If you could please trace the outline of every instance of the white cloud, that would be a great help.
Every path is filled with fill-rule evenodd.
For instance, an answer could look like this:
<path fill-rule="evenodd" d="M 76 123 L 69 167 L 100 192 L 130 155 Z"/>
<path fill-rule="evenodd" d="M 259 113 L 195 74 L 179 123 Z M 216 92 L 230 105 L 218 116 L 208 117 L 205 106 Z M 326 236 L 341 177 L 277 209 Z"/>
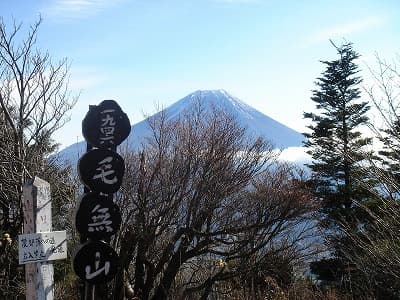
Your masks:
<path fill-rule="evenodd" d="M 72 67 L 70 74 L 70 88 L 74 90 L 83 90 L 88 88 L 92 88 L 100 85 L 107 81 L 107 75 L 106 77 L 107 72 L 104 71 L 97 68 L 89 67 Z"/>
<path fill-rule="evenodd" d="M 57 21 L 65 21 L 77 19 L 84 19 L 92 16 L 97 14 L 102 11 L 112 6 L 119 4 L 123 0 L 112 0 L 114 1 L 106 0 L 56 0 L 49 6 L 44 8 L 42 12 L 46 18 L 47 17 L 57 19 Z"/>
<path fill-rule="evenodd" d="M 385 19 L 381 17 L 371 17 L 359 20 L 351 22 L 337 25 L 333 27 L 329 28 L 322 29 L 313 33 L 307 40 L 305 44 L 310 45 L 328 41 L 330 39 L 347 37 L 348 35 L 367 30 L 382 25 L 385 21 Z"/>
<path fill-rule="evenodd" d="M 299 164 L 310 163 L 311 161 L 311 156 L 305 152 L 308 150 L 304 147 L 288 147 L 290 148 L 285 149 L 280 153 L 279 158 L 280 160 L 288 162 L 301 163 Z"/>

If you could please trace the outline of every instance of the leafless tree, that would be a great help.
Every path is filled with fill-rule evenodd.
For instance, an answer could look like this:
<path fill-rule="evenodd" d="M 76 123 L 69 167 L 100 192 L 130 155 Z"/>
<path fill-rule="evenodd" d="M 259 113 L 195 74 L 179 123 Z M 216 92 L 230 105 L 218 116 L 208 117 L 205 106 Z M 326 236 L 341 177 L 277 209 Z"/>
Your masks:
<path fill-rule="evenodd" d="M 365 89 L 376 109 L 382 121 L 382 125 L 388 128 L 392 127 L 399 121 L 400 97 L 399 91 L 400 85 L 400 74 L 398 70 L 398 65 L 400 61 L 400 56 L 398 56 L 391 62 L 381 58 L 377 53 L 375 56 L 376 62 L 376 66 L 368 66 L 372 79 L 372 83 L 366 86 Z M 379 130 L 375 132 L 379 135 Z M 378 129 L 380 128 L 375 126 L 374 128 Z"/>
<path fill-rule="evenodd" d="M 14 241 L 17 235 L 21 232 L 23 223 L 22 204 L 22 187 L 27 178 L 37 175 L 54 179 L 58 173 L 61 177 L 62 172 L 48 173 L 49 170 L 54 170 L 55 165 L 45 160 L 57 147 L 51 139 L 52 134 L 68 120 L 68 113 L 78 98 L 71 95 L 68 88 L 69 63 L 66 58 L 54 63 L 49 53 L 40 51 L 36 47 L 38 29 L 42 21 L 41 17 L 25 32 L 22 25 L 15 22 L 9 27 L 4 20 L 0 18 L 0 139 L 1 143 L 0 152 L 0 233 L 9 233 Z M 16 257 L 8 256 L 5 260 L 11 263 Z M 16 268 L 12 267 L 10 272 L 17 272 Z M 6 292 L 7 288 L 0 288 Z"/>
<path fill-rule="evenodd" d="M 14 23 L 9 30 L 4 21 L 0 19 L 0 97 L 2 136 L 6 146 L 2 149 L 1 176 L 7 181 L 2 183 L 2 192 L 12 193 L 13 197 L 7 199 L 1 198 L 2 207 L 6 206 L 12 210 L 14 224 L 9 224 L 11 221 L 6 209 L 3 208 L 3 221 L 5 228 L 14 227 L 18 232 L 22 221 L 21 210 L 21 190 L 26 178 L 41 171 L 43 156 L 52 152 L 54 144 L 50 140 L 53 133 L 63 125 L 68 119 L 67 113 L 75 103 L 77 98 L 71 97 L 68 87 L 69 62 L 65 59 L 56 63 L 52 61 L 50 55 L 35 48 L 38 30 L 42 20 L 40 19 L 30 27 L 30 31 L 23 37 L 22 25 Z"/>
<path fill-rule="evenodd" d="M 398 65 L 400 62 L 400 56 L 391 62 L 389 62 L 376 55 L 376 67 L 369 66 L 369 68 L 373 83 L 365 87 L 365 90 L 375 107 L 375 111 L 377 115 L 371 123 L 370 127 L 377 138 L 381 142 L 383 147 L 379 152 L 381 160 L 390 172 L 399 173 L 400 159 L 400 74 L 398 70 Z"/>
<path fill-rule="evenodd" d="M 400 237 L 399 233 L 400 227 L 400 208 L 399 204 L 400 186 L 399 175 L 400 167 L 400 74 L 397 69 L 399 57 L 390 63 L 376 55 L 376 66 L 369 69 L 373 79 L 373 83 L 365 89 L 374 105 L 378 115 L 370 127 L 380 142 L 382 147 L 377 151 L 378 156 L 372 156 L 364 171 L 376 184 L 367 187 L 373 192 L 374 197 L 362 204 L 357 203 L 358 214 L 362 219 L 361 225 L 356 231 L 352 230 L 348 224 L 342 224 L 347 229 L 345 233 L 349 242 L 347 246 L 342 249 L 355 268 L 349 267 L 350 271 L 354 269 L 360 270 L 362 278 L 357 282 L 360 289 L 368 292 L 378 298 L 397 298 L 400 294 L 400 243 Z"/>
<path fill-rule="evenodd" d="M 233 116 L 219 110 L 208 111 L 200 104 L 178 120 L 171 120 L 162 112 L 149 121 L 153 134 L 140 153 L 131 153 L 126 156 L 126 176 L 119 201 L 123 208 L 123 221 L 120 233 L 114 242 L 119 247 L 121 271 L 116 281 L 116 290 L 121 291 L 124 276 L 133 288 L 133 295 L 141 299 L 165 299 L 197 295 L 205 300 L 210 293 L 215 293 L 218 283 L 243 279 L 259 271 L 268 271 L 267 267 L 273 257 L 287 260 L 287 265 L 292 265 L 300 256 L 309 254 L 311 219 L 315 209 L 315 202 L 299 176 L 295 176 L 293 168 L 278 165 L 270 145 L 263 140 L 249 137 L 245 129 L 239 126 Z"/>

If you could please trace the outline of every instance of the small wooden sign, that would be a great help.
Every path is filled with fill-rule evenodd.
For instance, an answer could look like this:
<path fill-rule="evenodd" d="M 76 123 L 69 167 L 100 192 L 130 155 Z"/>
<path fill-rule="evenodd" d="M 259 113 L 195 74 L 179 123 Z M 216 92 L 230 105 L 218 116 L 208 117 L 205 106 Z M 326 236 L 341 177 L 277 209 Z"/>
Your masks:
<path fill-rule="evenodd" d="M 54 231 L 52 232 L 45 232 L 29 234 L 23 234 L 18 236 L 19 242 L 19 264 L 23 264 L 35 262 L 45 262 L 55 260 L 63 259 L 67 258 L 67 246 L 66 231 Z"/>
<path fill-rule="evenodd" d="M 110 246 L 103 242 L 99 241 L 88 241 L 79 247 L 73 259 L 73 267 L 75 272 L 81 279 L 86 281 L 91 284 L 97 284 L 111 281 L 116 274 L 117 271 L 118 257 L 115 251 Z"/>
<path fill-rule="evenodd" d="M 103 196 L 98 193 L 88 193 L 83 195 L 76 213 L 75 220 L 75 225 L 78 232 L 82 235 L 89 238 L 99 240 L 108 238 L 115 234 L 118 230 L 121 222 L 121 216 L 119 208 L 109 197 Z"/>
<path fill-rule="evenodd" d="M 121 185 L 125 168 L 123 159 L 119 154 L 114 151 L 106 149 L 94 149 L 84 154 L 78 162 L 78 170 L 79 176 L 82 182 L 93 191 L 108 194 L 117 192 Z"/>
<path fill-rule="evenodd" d="M 82 132 L 85 139 L 89 144 L 99 148 L 114 148 L 123 142 L 129 135 L 131 128 L 129 119 L 116 102 L 112 100 L 104 100 L 97 106 L 91 106 L 82 123 Z"/>

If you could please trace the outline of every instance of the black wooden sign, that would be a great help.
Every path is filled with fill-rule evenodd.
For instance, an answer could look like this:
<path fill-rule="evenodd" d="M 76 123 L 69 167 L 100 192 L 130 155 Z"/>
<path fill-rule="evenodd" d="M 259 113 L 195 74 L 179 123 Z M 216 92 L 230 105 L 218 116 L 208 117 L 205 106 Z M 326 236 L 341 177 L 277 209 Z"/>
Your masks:
<path fill-rule="evenodd" d="M 104 100 L 97 106 L 91 106 L 82 123 L 82 133 L 87 142 L 92 145 L 99 148 L 114 148 L 120 144 L 128 137 L 131 129 L 129 119 L 116 102 L 112 100 Z"/>
<path fill-rule="evenodd" d="M 109 194 L 117 192 L 122 183 L 125 167 L 123 158 L 115 152 L 107 149 L 94 149 L 84 154 L 78 162 L 78 172 L 82 182 L 93 191 Z"/>
<path fill-rule="evenodd" d="M 117 271 L 118 257 L 115 251 L 110 246 L 103 242 L 99 241 L 89 241 L 80 246 L 75 254 L 73 261 L 73 267 L 75 272 L 81 279 L 93 284 L 105 283 L 111 281 L 116 274 Z"/>
<path fill-rule="evenodd" d="M 110 197 L 103 196 L 97 193 L 88 193 L 83 195 L 76 213 L 75 220 L 75 225 L 78 232 L 83 236 L 96 240 L 107 239 L 117 232 L 121 223 L 121 216 L 119 208 L 112 200 Z"/>
<path fill-rule="evenodd" d="M 83 195 L 77 210 L 75 218 L 75 226 L 81 237 L 81 242 L 87 241 L 79 247 L 73 259 L 73 267 L 76 274 L 83 280 L 91 284 L 101 284 L 112 280 L 116 273 L 118 257 L 115 251 L 107 244 L 99 240 L 106 240 L 117 232 L 121 223 L 121 216 L 118 206 L 114 204 L 112 194 L 118 191 L 122 183 L 125 167 L 123 158 L 115 152 L 118 145 L 122 143 L 129 135 L 131 128 L 129 119 L 114 100 L 105 100 L 97 106 L 90 106 L 89 110 L 82 123 L 82 129 L 83 135 L 87 142 L 87 151 L 78 162 L 78 173 L 87 193 Z M 98 149 L 91 150 L 94 146 Z M 86 285 L 88 292 L 90 287 Z M 106 196 L 99 193 L 108 194 Z"/>

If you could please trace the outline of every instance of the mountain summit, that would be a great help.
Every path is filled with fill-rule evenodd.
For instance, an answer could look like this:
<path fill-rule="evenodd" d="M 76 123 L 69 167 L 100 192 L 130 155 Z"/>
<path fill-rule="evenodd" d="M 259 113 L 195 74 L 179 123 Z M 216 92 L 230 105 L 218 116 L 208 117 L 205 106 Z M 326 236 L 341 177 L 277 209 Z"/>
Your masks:
<path fill-rule="evenodd" d="M 204 106 L 209 108 L 214 107 L 222 110 L 234 116 L 241 126 L 244 126 L 249 132 L 255 136 L 260 136 L 269 141 L 277 148 L 300 147 L 304 139 L 302 135 L 296 131 L 278 122 L 255 109 L 223 90 L 206 90 L 204 91 L 197 91 L 189 95 L 178 101 L 166 109 L 167 116 L 173 118 L 178 116 L 185 111 L 190 109 L 197 101 L 201 101 Z M 131 131 L 135 131 L 133 127 Z"/>
<path fill-rule="evenodd" d="M 239 99 L 222 90 L 205 90 L 203 91 L 197 91 L 179 100 L 170 106 L 164 109 L 167 117 L 171 119 L 178 118 L 180 115 L 189 110 L 199 101 L 206 110 L 214 108 L 222 110 L 234 116 L 240 125 L 246 128 L 250 134 L 256 137 L 260 136 L 271 143 L 277 148 L 302 147 L 303 136 L 296 131 L 276 121 L 248 105 Z M 130 135 L 128 139 L 129 143 L 132 148 L 138 148 L 144 140 L 151 133 L 146 119 L 132 126 Z M 86 146 L 86 142 L 81 142 L 72 145 L 61 151 L 57 156 L 63 161 L 68 162 L 74 165 L 79 157 L 85 152 Z"/>

